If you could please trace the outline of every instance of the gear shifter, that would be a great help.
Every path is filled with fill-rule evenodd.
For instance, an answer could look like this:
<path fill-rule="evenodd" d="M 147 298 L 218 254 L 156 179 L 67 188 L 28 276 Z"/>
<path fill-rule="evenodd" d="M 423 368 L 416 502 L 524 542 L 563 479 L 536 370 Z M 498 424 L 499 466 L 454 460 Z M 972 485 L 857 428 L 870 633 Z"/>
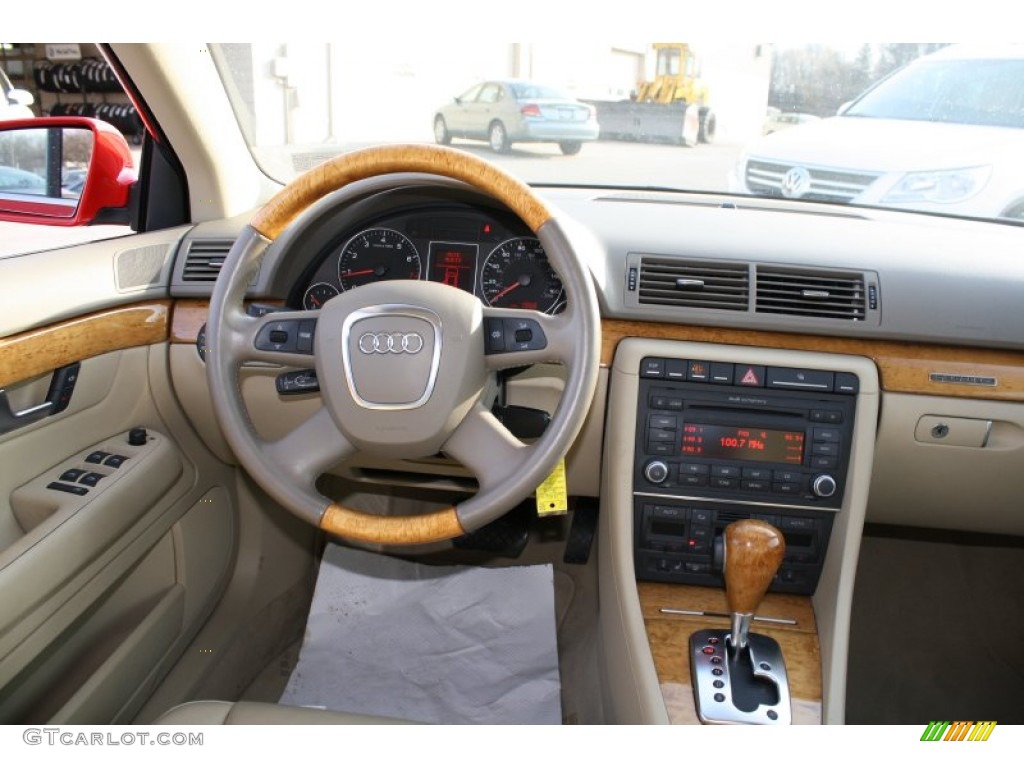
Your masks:
<path fill-rule="evenodd" d="M 692 634 L 690 644 L 691 670 L 698 715 L 702 722 L 717 723 L 788 724 L 791 719 L 788 679 L 780 647 L 773 638 L 749 632 L 757 608 L 782 562 L 785 547 L 783 536 L 776 528 L 761 520 L 749 519 L 731 523 L 724 531 L 724 572 L 731 622 L 730 630 L 705 630 Z"/>

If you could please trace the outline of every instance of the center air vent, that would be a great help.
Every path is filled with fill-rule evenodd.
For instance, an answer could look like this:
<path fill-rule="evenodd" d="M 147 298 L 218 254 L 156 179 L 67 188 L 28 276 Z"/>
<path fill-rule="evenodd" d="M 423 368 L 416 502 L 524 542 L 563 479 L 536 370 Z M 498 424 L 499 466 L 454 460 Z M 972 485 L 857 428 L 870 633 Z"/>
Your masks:
<path fill-rule="evenodd" d="M 202 240 L 194 240 L 190 243 L 182 276 L 184 282 L 215 282 L 227 255 L 234 242 L 229 239 L 206 239 Z"/>
<path fill-rule="evenodd" d="M 674 258 L 644 256 L 641 260 L 639 279 L 639 303 L 680 307 L 744 311 L 748 310 L 749 280 L 749 266 L 743 263 L 718 262 L 678 259 Z"/>
<path fill-rule="evenodd" d="M 755 312 L 762 313 L 856 321 L 865 321 L 867 308 L 867 290 L 863 274 L 854 272 L 806 270 L 796 268 L 758 267 L 756 277 Z"/>

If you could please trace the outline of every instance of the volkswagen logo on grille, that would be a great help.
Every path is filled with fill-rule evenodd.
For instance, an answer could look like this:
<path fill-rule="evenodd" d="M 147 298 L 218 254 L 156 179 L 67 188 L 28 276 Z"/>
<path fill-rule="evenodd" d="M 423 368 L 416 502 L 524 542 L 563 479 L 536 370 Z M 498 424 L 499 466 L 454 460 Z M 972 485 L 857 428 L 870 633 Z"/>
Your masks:
<path fill-rule="evenodd" d="M 421 335 L 415 332 L 408 333 L 402 332 L 382 332 L 380 333 L 365 333 L 358 339 L 358 348 L 365 354 L 416 354 L 421 351 L 424 345 L 424 341 Z"/>
<path fill-rule="evenodd" d="M 811 183 L 811 177 L 809 172 L 806 168 L 800 167 L 793 167 L 783 176 L 781 184 L 781 191 L 784 197 L 789 198 L 799 198 L 809 190 Z"/>

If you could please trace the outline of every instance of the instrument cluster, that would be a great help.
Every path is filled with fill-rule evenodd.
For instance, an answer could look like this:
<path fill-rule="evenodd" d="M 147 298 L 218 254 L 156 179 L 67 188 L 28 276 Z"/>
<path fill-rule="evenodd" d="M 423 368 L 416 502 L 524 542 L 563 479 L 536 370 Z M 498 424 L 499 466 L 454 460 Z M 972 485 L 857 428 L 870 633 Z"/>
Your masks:
<path fill-rule="evenodd" d="M 540 241 L 515 218 L 500 212 L 466 206 L 419 208 L 380 217 L 342 233 L 314 258 L 312 267 L 293 291 L 288 304 L 310 310 L 319 309 L 334 296 L 371 282 L 386 280 L 426 280 L 446 284 L 474 294 L 490 307 L 528 309 L 554 314 L 562 309 L 565 300 L 562 282 L 550 264 Z"/>

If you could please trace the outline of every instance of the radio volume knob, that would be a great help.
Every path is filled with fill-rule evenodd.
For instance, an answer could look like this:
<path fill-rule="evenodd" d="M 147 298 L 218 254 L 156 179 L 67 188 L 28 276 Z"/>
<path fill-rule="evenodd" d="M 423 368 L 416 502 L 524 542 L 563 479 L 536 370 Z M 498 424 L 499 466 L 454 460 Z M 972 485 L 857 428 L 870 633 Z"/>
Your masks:
<path fill-rule="evenodd" d="M 820 498 L 830 498 L 837 492 L 837 484 L 835 479 L 831 475 L 823 474 L 814 478 L 812 482 L 812 490 L 815 495 Z"/>
<path fill-rule="evenodd" d="M 644 471 L 644 475 L 648 481 L 654 484 L 661 484 L 668 478 L 669 472 L 669 468 L 665 462 L 658 460 L 652 460 L 646 464 Z"/>

